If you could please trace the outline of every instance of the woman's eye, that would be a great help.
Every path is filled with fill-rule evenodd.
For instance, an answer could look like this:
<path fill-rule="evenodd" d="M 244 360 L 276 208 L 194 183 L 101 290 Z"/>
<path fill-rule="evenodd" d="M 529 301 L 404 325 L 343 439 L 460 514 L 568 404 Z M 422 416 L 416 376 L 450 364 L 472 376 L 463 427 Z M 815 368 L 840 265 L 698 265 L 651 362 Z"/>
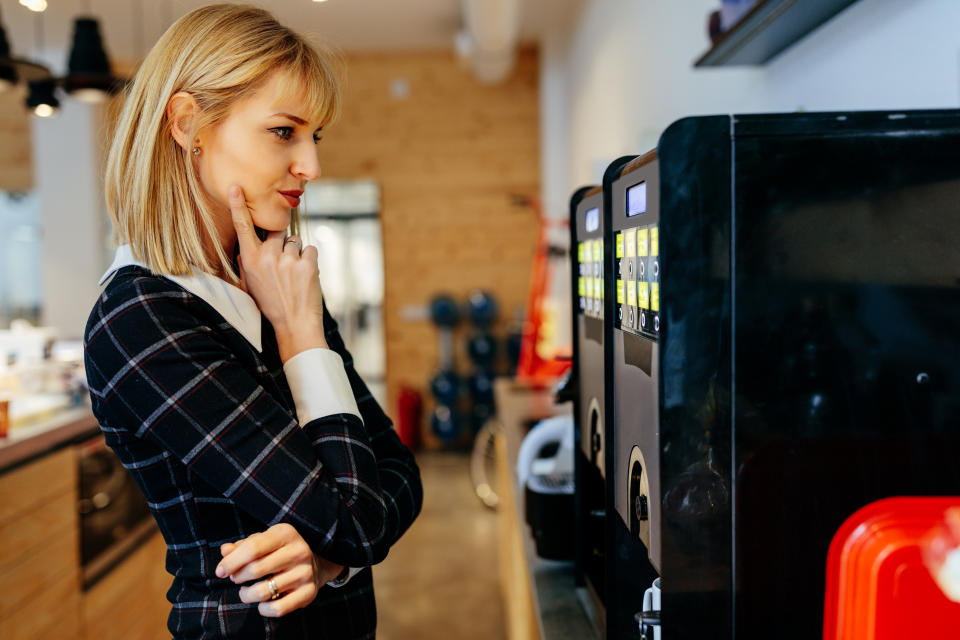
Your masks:
<path fill-rule="evenodd" d="M 275 135 L 283 140 L 289 140 L 292 135 L 293 129 L 292 127 L 277 127 L 270 130 L 275 133 Z"/>

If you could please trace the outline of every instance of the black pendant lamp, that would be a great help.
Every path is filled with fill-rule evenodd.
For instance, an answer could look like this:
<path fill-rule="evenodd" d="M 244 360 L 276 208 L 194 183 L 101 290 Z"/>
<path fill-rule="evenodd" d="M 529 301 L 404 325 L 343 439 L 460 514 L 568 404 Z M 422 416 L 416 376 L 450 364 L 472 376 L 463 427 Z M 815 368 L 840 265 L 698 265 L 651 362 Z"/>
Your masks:
<path fill-rule="evenodd" d="M 33 114 L 42 118 L 49 118 L 59 113 L 60 103 L 55 94 L 57 83 L 55 78 L 47 78 L 28 82 L 29 91 L 26 100 L 26 104 Z"/>
<path fill-rule="evenodd" d="M 68 63 L 68 74 L 63 80 L 62 86 L 66 92 L 76 99 L 90 103 L 102 102 L 122 87 L 123 81 L 113 76 L 101 36 L 98 21 L 89 17 L 80 17 L 75 19 L 73 41 Z"/>
<path fill-rule="evenodd" d="M 5 29 L 0 21 L 0 92 L 10 89 L 22 79 L 28 80 L 37 80 L 51 76 L 50 71 L 42 65 L 22 59 L 12 57 L 10 44 L 7 38 Z"/>
<path fill-rule="evenodd" d="M 0 22 L 0 91 L 5 91 L 11 88 L 17 83 L 18 76 L 14 65 L 4 61 L 10 58 L 10 48 L 3 25 Z"/>

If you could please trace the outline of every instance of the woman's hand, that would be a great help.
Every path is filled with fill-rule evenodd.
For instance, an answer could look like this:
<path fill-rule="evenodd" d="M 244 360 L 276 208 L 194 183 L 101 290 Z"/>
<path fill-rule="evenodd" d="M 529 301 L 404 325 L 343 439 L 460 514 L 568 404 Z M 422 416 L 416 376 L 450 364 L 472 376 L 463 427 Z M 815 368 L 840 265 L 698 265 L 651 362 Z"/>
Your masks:
<path fill-rule="evenodd" d="M 285 523 L 281 523 L 237 542 L 221 544 L 222 561 L 217 565 L 216 576 L 223 578 L 228 577 L 237 584 L 264 578 L 249 586 L 240 587 L 239 596 L 244 603 L 259 603 L 258 610 L 263 617 L 280 617 L 309 604 L 314 600 L 320 588 L 339 574 L 343 567 L 316 556 L 293 526 Z M 270 581 L 273 581 L 278 598 L 274 600 Z"/>
<path fill-rule="evenodd" d="M 318 276 L 318 252 L 314 246 L 299 248 L 299 238 L 285 238 L 282 231 L 271 231 L 263 243 L 256 235 L 252 219 L 239 186 L 233 184 L 229 191 L 229 201 L 239 249 L 240 276 L 248 292 L 274 327 L 282 361 L 286 362 L 291 357 L 304 350 L 317 347 L 327 348 L 323 326 L 322 298 Z"/>

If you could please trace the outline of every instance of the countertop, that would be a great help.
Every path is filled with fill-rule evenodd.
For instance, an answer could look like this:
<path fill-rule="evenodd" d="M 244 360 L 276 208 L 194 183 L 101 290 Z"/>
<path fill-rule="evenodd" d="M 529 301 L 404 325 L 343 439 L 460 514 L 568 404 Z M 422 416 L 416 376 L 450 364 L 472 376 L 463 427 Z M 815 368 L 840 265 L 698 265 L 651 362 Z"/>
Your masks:
<path fill-rule="evenodd" d="M 83 405 L 73 408 L 65 409 L 48 418 L 11 429 L 8 436 L 0 440 L 0 475 L 23 464 L 64 446 L 81 441 L 100 433 L 99 426 L 89 407 Z"/>
<path fill-rule="evenodd" d="M 546 560 L 537 556 L 530 529 L 526 524 L 522 490 L 516 486 L 516 471 L 515 464 L 521 443 L 528 430 L 529 421 L 555 415 L 570 414 L 572 405 L 554 405 L 551 392 L 523 387 L 512 380 L 498 379 L 495 383 L 495 396 L 508 459 L 512 465 L 509 471 L 516 495 L 515 506 L 522 531 L 523 548 L 530 574 L 530 582 L 540 636 L 544 640 L 599 640 L 600 635 L 589 619 L 575 584 L 574 562 Z"/>

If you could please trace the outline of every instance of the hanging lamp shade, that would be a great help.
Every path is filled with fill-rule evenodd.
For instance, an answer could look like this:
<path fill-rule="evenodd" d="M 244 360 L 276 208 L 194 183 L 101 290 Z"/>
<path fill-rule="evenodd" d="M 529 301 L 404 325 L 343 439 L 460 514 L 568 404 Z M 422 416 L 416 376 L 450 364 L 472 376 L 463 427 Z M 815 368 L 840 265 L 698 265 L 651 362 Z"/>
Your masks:
<path fill-rule="evenodd" d="M 60 105 L 59 100 L 55 97 L 56 79 L 51 77 L 28 82 L 28 94 L 26 100 L 26 106 L 31 110 L 34 115 L 44 118 L 53 116 L 59 111 Z"/>
<path fill-rule="evenodd" d="M 50 71 L 42 65 L 25 60 L 12 57 L 10 44 L 2 23 L 0 23 L 0 91 L 12 88 L 20 79 L 31 80 L 37 80 L 51 76 Z"/>
<path fill-rule="evenodd" d="M 73 97 L 82 101 L 95 103 L 104 101 L 122 85 L 122 81 L 112 75 L 109 61 L 103 44 L 97 19 L 86 17 L 75 18 L 73 41 L 68 63 L 68 73 L 63 82 L 63 89 Z"/>
<path fill-rule="evenodd" d="M 13 64 L 0 62 L 0 91 L 4 91 L 15 85 L 18 79 L 18 75 Z M 4 27 L 0 23 L 0 61 L 10 58 L 10 47 Z"/>

